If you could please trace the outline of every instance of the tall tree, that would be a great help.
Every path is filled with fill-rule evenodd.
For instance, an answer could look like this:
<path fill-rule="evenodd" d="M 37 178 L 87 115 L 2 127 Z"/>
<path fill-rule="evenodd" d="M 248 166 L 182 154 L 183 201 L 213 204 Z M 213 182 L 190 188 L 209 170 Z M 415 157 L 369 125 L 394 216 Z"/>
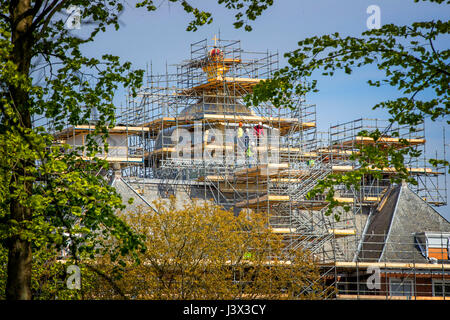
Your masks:
<path fill-rule="evenodd" d="M 349 75 L 354 69 L 368 65 L 374 65 L 386 75 L 384 80 L 367 80 L 370 86 L 390 85 L 398 89 L 401 94 L 399 98 L 378 103 L 372 109 L 383 108 L 390 113 L 389 124 L 408 125 L 413 133 L 416 126 L 426 119 L 434 121 L 448 119 L 450 112 L 449 94 L 450 70 L 450 49 L 438 50 L 435 42 L 440 40 L 450 32 L 450 21 L 433 20 L 422 22 L 415 22 L 410 25 L 400 26 L 392 24 L 383 25 L 380 29 L 373 29 L 362 33 L 360 37 L 342 36 L 338 33 L 307 38 L 298 42 L 298 49 L 285 54 L 289 64 L 276 73 L 274 78 L 256 85 L 253 95 L 247 96 L 247 103 L 256 105 L 267 100 L 277 107 L 290 106 L 290 98 L 293 94 L 302 95 L 318 91 L 317 74 L 333 77 L 335 71 L 342 70 Z M 393 167 L 397 174 L 391 178 L 394 183 L 404 180 L 414 184 L 418 183 L 410 176 L 404 160 L 421 156 L 420 151 L 408 144 L 407 139 L 400 139 L 403 148 L 385 146 L 380 139 L 387 133 L 376 130 L 371 132 L 361 131 L 357 135 L 374 138 L 375 144 L 358 146 L 360 151 L 352 155 L 352 159 L 360 163 L 358 170 L 342 174 L 332 174 L 322 181 L 309 193 L 310 197 L 325 193 L 330 204 L 328 214 L 332 212 L 334 207 L 341 205 L 333 197 L 336 185 L 344 185 L 349 189 L 358 187 L 363 176 L 369 174 L 379 178 L 381 174 L 378 169 Z M 430 159 L 430 163 L 434 166 L 440 165 L 449 166 L 448 159 Z M 446 6 L 450 1 L 438 0 L 428 0 Z"/>
<path fill-rule="evenodd" d="M 121 63 L 118 57 L 105 53 L 99 58 L 84 56 L 82 52 L 83 45 L 94 42 L 97 35 L 110 27 L 119 28 L 119 17 L 124 9 L 122 1 L 76 0 L 13 0 L 1 2 L 0 7 L 0 186 L 0 240 L 8 250 L 8 276 L 5 295 L 9 299 L 31 299 L 32 253 L 34 244 L 40 247 L 46 243 L 55 243 L 61 246 L 71 245 L 72 253 L 77 258 L 81 253 L 93 254 L 101 250 L 102 246 L 98 244 L 99 234 L 106 238 L 112 236 L 120 240 L 115 252 L 119 256 L 142 246 L 140 239 L 130 228 L 114 215 L 115 211 L 123 207 L 119 195 L 97 173 L 108 164 L 99 160 L 92 163 L 84 163 L 77 156 L 78 150 L 69 150 L 62 155 L 58 148 L 52 148 L 53 138 L 44 128 L 33 124 L 33 119 L 40 117 L 51 119 L 54 130 L 60 130 L 66 125 L 75 125 L 86 123 L 94 109 L 99 111 L 99 120 L 96 125 L 96 130 L 88 138 L 87 151 L 92 157 L 101 150 L 92 137 L 101 134 L 107 136 L 107 128 L 115 123 L 113 99 L 116 89 L 120 86 L 138 88 L 142 82 L 143 70 L 132 70 L 129 62 Z M 253 20 L 272 4 L 271 0 L 260 1 L 250 0 L 219 0 L 218 3 L 236 12 L 235 26 L 250 30 L 249 21 Z M 211 13 L 192 7 L 187 1 L 169 0 L 182 6 L 185 11 L 194 17 L 187 30 L 193 30 L 212 21 Z M 67 12 L 75 10 L 80 13 L 81 22 L 89 24 L 89 34 L 84 38 L 77 37 L 66 25 L 70 20 Z M 152 0 L 136 1 L 136 6 L 152 11 L 157 9 Z"/>

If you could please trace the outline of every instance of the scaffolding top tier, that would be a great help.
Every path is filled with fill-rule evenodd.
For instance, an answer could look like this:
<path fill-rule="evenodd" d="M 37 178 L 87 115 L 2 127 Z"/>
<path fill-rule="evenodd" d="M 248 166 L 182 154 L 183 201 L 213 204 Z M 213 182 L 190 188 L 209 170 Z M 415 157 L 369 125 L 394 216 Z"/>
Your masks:
<path fill-rule="evenodd" d="M 191 44 L 191 58 L 177 65 L 177 86 L 180 90 L 177 95 L 198 96 L 205 93 L 222 93 L 226 92 L 227 95 L 242 96 L 251 92 L 253 87 L 261 81 L 272 77 L 274 72 L 278 69 L 278 54 L 266 52 L 248 52 L 241 49 L 240 45 L 240 41 L 230 40 L 223 40 L 215 37 L 213 45 L 207 45 L 207 39 Z"/>
<path fill-rule="evenodd" d="M 256 123 L 260 122 L 271 125 L 274 128 L 279 129 L 281 135 L 285 134 L 290 131 L 298 131 L 315 128 L 315 122 L 300 122 L 299 119 L 294 118 L 274 117 L 267 117 L 252 115 L 236 115 L 214 114 L 202 114 L 193 116 L 189 115 L 180 117 L 162 117 L 146 123 L 141 124 L 140 126 L 145 127 L 156 134 L 161 130 L 170 127 L 188 124 L 193 124 L 198 121 L 203 122 L 235 122 Z"/>
<path fill-rule="evenodd" d="M 218 75 L 214 77 L 209 77 L 207 82 L 192 87 L 187 89 L 182 90 L 178 95 L 185 96 L 185 95 L 190 96 L 194 95 L 200 96 L 205 93 L 228 92 L 234 93 L 235 97 L 240 97 L 253 91 L 253 87 L 261 81 L 265 79 L 252 78 L 232 77 L 225 77 L 221 75 Z"/>
<path fill-rule="evenodd" d="M 216 64 L 220 63 L 225 65 L 227 66 L 231 66 L 242 63 L 242 60 L 239 58 L 224 58 L 220 60 L 212 61 L 207 58 L 203 58 L 205 59 L 194 60 L 190 60 L 185 62 L 184 65 L 185 66 L 189 68 L 203 68 L 205 65 L 210 64 Z"/>

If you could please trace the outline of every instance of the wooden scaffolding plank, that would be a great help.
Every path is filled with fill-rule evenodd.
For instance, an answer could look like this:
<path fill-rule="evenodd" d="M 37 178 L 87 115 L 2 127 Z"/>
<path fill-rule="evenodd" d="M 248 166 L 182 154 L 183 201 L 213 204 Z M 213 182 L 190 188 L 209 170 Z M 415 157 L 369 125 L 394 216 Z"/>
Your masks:
<path fill-rule="evenodd" d="M 277 234 L 282 234 L 295 233 L 298 231 L 294 228 L 271 228 L 271 232 Z"/>
<path fill-rule="evenodd" d="M 334 200 L 338 201 L 340 203 L 353 203 L 355 200 L 355 198 L 351 197 L 334 197 Z M 376 202 L 381 200 L 381 197 L 371 197 L 367 196 L 369 197 L 365 197 L 361 200 L 364 202 Z"/>
<path fill-rule="evenodd" d="M 442 172 L 438 172 L 434 171 L 430 168 L 406 168 L 409 173 L 413 174 L 436 175 L 443 174 Z M 356 167 L 348 165 L 344 165 L 346 166 L 332 166 L 333 173 L 334 172 L 349 172 L 357 169 Z M 376 171 L 380 171 L 387 174 L 390 173 L 394 174 L 398 171 L 394 168 L 386 168 L 380 169 L 369 167 L 370 170 Z"/>
<path fill-rule="evenodd" d="M 176 150 L 175 149 L 174 147 L 161 147 L 163 148 L 156 149 L 148 153 L 148 155 L 158 155 L 166 153 L 171 153 Z"/>
<path fill-rule="evenodd" d="M 280 178 L 276 177 L 278 178 L 270 178 L 269 181 L 275 183 L 298 183 L 303 181 L 303 179 L 299 178 Z"/>
<path fill-rule="evenodd" d="M 225 145 L 203 144 L 199 144 L 195 145 L 192 145 L 189 149 L 191 150 L 191 154 L 194 155 L 194 153 L 199 147 L 203 150 L 227 150 L 231 151 L 234 150 L 234 147 L 230 145 Z M 152 151 L 146 154 L 152 156 L 156 155 L 160 155 L 165 154 L 170 155 L 177 149 L 174 147 L 161 147 L 163 148 L 156 149 Z M 188 147 L 183 148 L 179 150 L 182 151 L 188 149 Z"/>
<path fill-rule="evenodd" d="M 329 234 L 333 234 L 336 237 L 342 237 L 347 236 L 356 235 L 356 230 L 354 229 L 329 229 L 328 232 Z"/>
<path fill-rule="evenodd" d="M 377 267 L 381 269 L 413 269 L 420 270 L 418 269 L 431 270 L 450 270 L 450 264 L 446 264 L 416 263 L 409 263 L 387 262 L 363 262 L 337 261 L 330 264 L 340 268 L 347 268 L 351 269 L 360 268 Z"/>
<path fill-rule="evenodd" d="M 265 195 L 256 197 L 236 203 L 236 207 L 245 207 L 252 208 L 256 206 L 263 206 L 267 204 L 271 204 L 276 203 L 290 201 L 290 195 L 275 195 L 267 194 Z M 292 202 L 292 205 L 298 207 L 311 210 L 319 210 L 327 206 L 329 204 L 325 201 L 315 201 L 305 200 L 303 201 L 298 201 Z M 334 197 L 334 201 L 335 200 L 342 204 L 354 202 L 354 198 Z M 363 201 L 370 202 L 374 202 L 379 201 L 379 197 L 366 197 Z"/>
<path fill-rule="evenodd" d="M 314 151 L 321 154 L 343 155 L 348 156 L 349 156 L 356 152 L 355 151 L 338 149 L 332 148 L 321 148 Z"/>
<path fill-rule="evenodd" d="M 301 148 L 289 147 L 279 147 L 270 145 L 267 145 L 263 146 L 259 146 L 254 148 L 255 151 L 263 151 L 272 152 L 272 150 L 278 151 L 280 153 L 287 153 L 285 154 L 293 153 L 297 153 L 301 152 Z"/>
<path fill-rule="evenodd" d="M 260 151 L 259 152 L 263 151 L 268 150 L 268 152 L 279 152 L 281 156 L 284 155 L 288 155 L 292 153 L 299 157 L 303 157 L 303 154 L 297 154 L 302 150 L 299 148 L 279 148 L 273 147 L 271 146 L 269 150 L 267 146 L 262 146 L 258 147 L 255 147 L 256 151 Z M 157 155 L 163 153 L 168 153 L 173 151 L 176 149 L 173 147 L 161 147 L 163 148 L 156 149 L 148 153 L 150 155 Z M 216 148 L 217 149 L 224 149 L 232 151 L 234 150 L 234 145 L 227 145 L 222 148 L 221 146 L 217 145 L 209 144 L 205 143 L 202 145 L 207 147 L 206 148 L 212 149 Z M 196 146 L 192 146 L 194 150 L 194 148 L 197 148 L 201 145 L 194 145 Z"/>
<path fill-rule="evenodd" d="M 402 142 L 400 141 L 404 140 L 406 141 L 411 145 L 416 145 L 423 144 L 427 141 L 424 139 L 411 138 L 407 139 L 388 137 L 382 137 L 377 140 L 377 143 L 385 145 L 392 145 L 403 146 Z M 359 137 L 359 136 L 352 139 L 342 142 L 342 145 L 347 146 L 354 146 L 358 144 L 374 144 L 375 142 L 373 138 L 369 137 Z"/>
<path fill-rule="evenodd" d="M 446 202 L 438 201 L 431 200 L 426 198 L 426 197 L 421 198 L 429 204 L 436 206 L 441 206 L 446 205 Z"/>
<path fill-rule="evenodd" d="M 254 167 L 242 169 L 240 169 L 234 172 L 235 177 L 243 176 L 250 177 L 260 176 L 267 177 L 269 176 L 278 174 L 280 169 L 285 169 L 289 167 L 289 163 L 271 163 L 269 164 L 264 164 L 258 165 Z"/>
<path fill-rule="evenodd" d="M 195 60 L 189 63 L 187 66 L 194 68 L 201 68 L 208 65 L 213 65 L 215 64 L 219 66 L 221 65 L 225 65 L 229 66 L 232 65 L 239 64 L 243 61 L 242 60 L 238 58 L 223 58 L 219 60 L 211 62 L 204 59 L 199 60 Z"/>
<path fill-rule="evenodd" d="M 332 171 L 336 173 L 339 172 L 347 172 L 352 171 L 356 168 L 354 166 L 346 165 L 333 165 L 332 167 Z"/>
<path fill-rule="evenodd" d="M 219 182 L 217 186 L 221 192 L 228 193 L 232 193 L 237 191 L 243 193 L 259 193 L 266 192 L 266 194 L 268 190 L 266 184 L 256 185 L 255 184 L 243 183 L 230 184 L 229 182 Z"/>
<path fill-rule="evenodd" d="M 291 204 L 301 210 L 305 210 L 318 211 L 323 209 L 328 206 L 328 202 L 324 201 L 310 201 L 307 200 L 303 201 L 296 201 Z"/>
<path fill-rule="evenodd" d="M 236 202 L 236 207 L 248 207 L 248 208 L 260 206 L 264 206 L 264 207 L 268 204 L 276 203 L 281 202 L 285 202 L 290 200 L 290 197 L 287 195 L 275 195 L 267 194 L 262 196 L 253 198 L 251 199 L 241 201 L 237 203 Z"/>
<path fill-rule="evenodd" d="M 231 180 L 232 178 L 231 176 L 213 175 L 206 175 L 208 176 L 203 176 L 198 178 L 197 180 L 200 181 L 208 181 L 212 182 L 227 181 Z"/>
<path fill-rule="evenodd" d="M 300 153 L 299 158 L 304 159 L 316 158 L 320 155 L 316 152 L 301 152 L 300 150 L 301 154 Z"/>
<path fill-rule="evenodd" d="M 251 179 L 247 180 L 247 177 L 243 176 L 244 177 L 237 177 L 229 175 L 228 176 L 218 175 L 207 175 L 209 176 L 199 177 L 198 180 L 199 181 L 221 182 L 228 181 L 228 183 L 234 183 L 235 180 L 237 182 L 235 183 L 252 182 L 248 184 L 250 185 L 254 185 L 254 179 Z M 298 183 L 302 181 L 304 179 L 296 178 L 280 178 L 276 177 L 278 178 L 272 178 L 262 179 L 258 181 L 258 184 L 265 185 L 269 182 L 276 183 Z"/>
<path fill-rule="evenodd" d="M 202 83 L 191 88 L 186 89 L 181 91 L 178 95 L 191 95 L 195 93 L 202 93 L 206 91 L 214 91 L 216 92 L 222 90 L 227 87 L 237 94 L 241 95 L 252 92 L 252 87 L 266 79 L 253 78 L 231 77 L 223 77 L 219 75 L 218 77 L 208 79 L 208 82 Z"/>
<path fill-rule="evenodd" d="M 237 115 L 215 114 L 206 114 L 175 117 L 164 117 L 153 120 L 152 121 L 140 124 L 141 127 L 147 127 L 149 131 L 154 131 L 156 133 L 163 129 L 177 125 L 181 125 L 192 124 L 197 121 L 220 122 L 226 121 L 230 123 L 237 123 L 241 122 L 248 123 L 257 123 L 261 122 L 266 125 L 269 124 L 273 127 L 280 130 L 280 134 L 284 134 L 290 130 L 304 130 L 316 127 L 315 122 L 309 122 L 299 123 L 298 119 L 294 118 L 278 117 L 268 117 L 253 115 Z"/>
<path fill-rule="evenodd" d="M 139 163 L 143 162 L 143 158 L 133 157 L 120 157 L 100 156 L 96 158 L 108 161 L 108 162 L 125 163 Z M 94 159 L 94 157 L 90 157 L 82 156 L 83 157 L 79 157 L 83 160 L 89 161 Z"/>
<path fill-rule="evenodd" d="M 425 175 L 440 175 L 445 173 L 441 172 L 434 171 L 430 168 L 406 168 L 407 170 L 410 174 Z M 390 173 L 394 174 L 398 172 L 397 171 L 395 168 L 384 168 L 378 171 L 382 171 L 384 173 Z M 375 169 L 373 170 L 377 170 L 379 169 Z"/>
<path fill-rule="evenodd" d="M 56 138 L 71 137 L 78 134 L 87 133 L 94 131 L 97 127 L 94 125 L 79 125 L 75 126 L 71 126 L 64 129 L 52 135 Z M 150 129 L 144 126 L 116 126 L 112 128 L 108 128 L 108 133 L 134 135 L 144 133 L 149 131 Z"/>

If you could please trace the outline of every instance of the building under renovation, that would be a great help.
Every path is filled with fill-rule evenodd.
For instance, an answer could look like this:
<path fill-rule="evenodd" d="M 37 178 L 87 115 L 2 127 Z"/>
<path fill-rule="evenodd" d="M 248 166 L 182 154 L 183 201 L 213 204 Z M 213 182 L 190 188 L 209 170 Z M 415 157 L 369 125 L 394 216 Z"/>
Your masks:
<path fill-rule="evenodd" d="M 290 108 L 276 108 L 266 103 L 251 108 L 242 100 L 259 82 L 272 77 L 279 67 L 278 54 L 269 52 L 248 52 L 242 49 L 240 42 L 214 38 L 211 44 L 206 40 L 191 44 L 189 59 L 175 66 L 173 72 L 159 75 L 148 74 L 146 86 L 139 90 L 137 97 L 129 97 L 126 107 L 118 116 L 117 126 L 109 130 L 109 151 L 101 156 L 110 162 L 111 182 L 125 198 L 134 197 L 134 205 L 152 206 L 152 200 L 175 196 L 179 204 L 195 199 L 212 201 L 239 214 L 248 210 L 268 212 L 268 225 L 273 231 L 282 235 L 288 249 L 308 249 L 315 257 L 322 271 L 322 281 L 338 289 L 338 293 L 327 298 L 350 299 L 445 299 L 450 297 L 450 224 L 433 207 L 447 204 L 445 173 L 442 168 L 428 167 L 425 157 L 425 133 L 423 125 L 412 132 L 406 127 L 392 126 L 387 120 L 361 119 L 329 127 L 328 132 L 317 132 L 315 106 L 307 104 L 303 96 L 293 97 Z M 335 200 L 351 207 L 350 211 L 341 210 L 339 222 L 334 216 L 325 214 L 329 205 L 324 196 L 306 197 L 319 181 L 332 173 L 343 173 L 359 168 L 359 163 L 351 158 L 362 145 L 375 143 L 374 139 L 358 136 L 358 132 L 365 130 L 369 132 L 378 129 L 384 134 L 376 143 L 401 148 L 404 140 L 422 152 L 422 157 L 408 160 L 408 169 L 418 185 L 393 185 L 389 178 L 396 173 L 394 168 L 380 168 L 381 176 L 365 175 L 358 189 L 336 188 Z M 67 128 L 54 134 L 61 141 L 76 146 L 84 145 L 86 137 L 95 127 L 94 123 Z"/>

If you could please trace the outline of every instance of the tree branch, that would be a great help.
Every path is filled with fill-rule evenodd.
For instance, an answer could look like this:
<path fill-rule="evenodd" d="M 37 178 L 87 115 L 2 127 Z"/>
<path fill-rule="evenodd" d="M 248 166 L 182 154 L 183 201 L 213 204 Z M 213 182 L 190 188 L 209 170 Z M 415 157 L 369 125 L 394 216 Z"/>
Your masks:
<path fill-rule="evenodd" d="M 128 299 L 121 289 L 119 287 L 114 281 L 114 280 L 100 270 L 88 264 L 86 264 L 86 267 L 91 270 L 98 274 L 101 277 L 107 281 L 111 286 L 124 300 L 128 300 Z"/>
<path fill-rule="evenodd" d="M 11 23 L 11 18 L 8 16 L 1 13 L 0 14 L 0 18 L 4 19 L 5 20 L 9 23 Z"/>
<path fill-rule="evenodd" d="M 31 27 L 32 30 L 34 30 L 42 24 L 42 27 L 40 33 L 43 33 L 47 27 L 52 17 L 70 0 L 62 0 L 58 5 L 58 0 L 55 0 L 36 18 Z"/>

